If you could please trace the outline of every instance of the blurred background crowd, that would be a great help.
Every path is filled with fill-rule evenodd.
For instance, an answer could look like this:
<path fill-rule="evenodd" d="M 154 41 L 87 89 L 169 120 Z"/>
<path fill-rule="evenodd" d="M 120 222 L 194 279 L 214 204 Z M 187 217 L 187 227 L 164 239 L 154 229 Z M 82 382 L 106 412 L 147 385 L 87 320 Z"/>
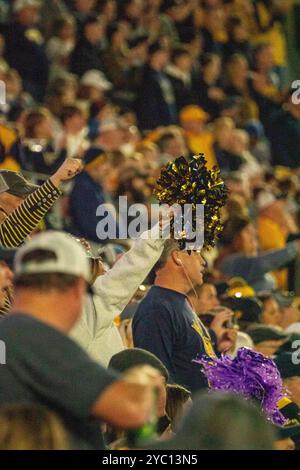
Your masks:
<path fill-rule="evenodd" d="M 0 169 L 19 171 L 31 182 L 41 184 L 58 171 L 66 158 L 81 158 L 84 164 L 83 172 L 63 185 L 63 196 L 46 216 L 37 231 L 51 229 L 65 231 L 88 241 L 95 256 L 101 255 L 109 269 L 131 245 L 131 241 L 119 240 L 115 243 L 99 240 L 95 231 L 99 218 L 95 212 L 100 203 L 111 203 L 118 209 L 118 196 L 126 195 L 129 203 L 141 203 L 148 207 L 155 202 L 153 191 L 162 166 L 180 156 L 187 157 L 204 152 L 209 168 L 218 167 L 229 191 L 228 201 L 222 212 L 224 230 L 216 247 L 203 255 L 207 266 L 203 283 L 190 292 L 191 304 L 205 326 L 215 332 L 217 351 L 235 357 L 238 347 L 245 346 L 275 359 L 293 402 L 300 407 L 300 366 L 292 363 L 293 341 L 300 340 L 300 108 L 296 88 L 291 85 L 296 80 L 300 42 L 297 36 L 298 12 L 296 2 L 272 0 L 54 0 L 41 2 L 34 0 L 0 0 L 0 81 L 5 84 L 6 99 L 0 99 Z M 116 313 L 115 324 L 121 335 L 124 347 L 145 346 L 133 341 L 132 323 L 136 310 L 153 282 L 154 276 L 150 273 L 123 311 Z M 1 255 L 2 304 L 12 281 L 11 262 L 15 251 L 2 248 Z M 174 399 L 176 414 L 190 399 L 189 390 L 171 391 L 170 416 Z M 230 321 L 224 322 L 224 308 L 231 310 Z M 293 448 L 294 444 L 289 441 L 282 446 Z M 0 421 L 8 418 L 0 413 Z M 232 401 L 232 409 L 239 405 Z"/>

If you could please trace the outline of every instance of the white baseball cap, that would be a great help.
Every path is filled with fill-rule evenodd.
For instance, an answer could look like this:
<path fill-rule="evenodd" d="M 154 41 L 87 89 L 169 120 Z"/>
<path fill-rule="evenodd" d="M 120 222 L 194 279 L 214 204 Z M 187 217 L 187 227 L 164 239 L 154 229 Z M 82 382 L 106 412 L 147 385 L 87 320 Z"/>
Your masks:
<path fill-rule="evenodd" d="M 81 85 L 93 87 L 102 90 L 107 91 L 113 88 L 111 82 L 109 82 L 103 73 L 97 70 L 89 70 L 82 76 L 81 81 L 80 80 Z"/>
<path fill-rule="evenodd" d="M 34 237 L 23 245 L 17 252 L 14 262 L 14 272 L 17 277 L 23 275 L 49 273 L 58 273 L 71 275 L 84 278 L 87 283 L 91 283 L 91 270 L 89 261 L 85 250 L 72 236 L 63 232 L 55 231 L 46 231 Z M 47 250 L 54 254 L 55 259 L 43 261 L 33 261 L 23 262 L 24 256 L 29 253 L 37 250 Z"/>
<path fill-rule="evenodd" d="M 40 8 L 41 6 L 41 4 L 39 0 L 16 0 L 14 4 L 13 8 L 16 13 L 20 11 L 25 8 L 29 7 Z"/>

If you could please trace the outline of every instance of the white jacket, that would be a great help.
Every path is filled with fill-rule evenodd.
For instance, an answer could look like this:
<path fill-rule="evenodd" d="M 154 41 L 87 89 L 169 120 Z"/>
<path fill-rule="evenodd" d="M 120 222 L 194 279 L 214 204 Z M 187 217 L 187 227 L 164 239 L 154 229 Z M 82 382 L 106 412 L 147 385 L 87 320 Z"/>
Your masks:
<path fill-rule="evenodd" d="M 114 324 L 114 319 L 121 313 L 135 293 L 161 255 L 165 241 L 164 239 L 145 239 L 144 234 L 143 237 L 137 240 L 129 251 L 124 254 L 108 272 L 98 278 L 93 286 L 94 292 L 93 296 L 89 294 L 86 297 L 84 308 L 80 319 L 70 333 L 70 335 L 92 358 L 106 367 L 113 355 L 124 349 L 120 334 Z"/>

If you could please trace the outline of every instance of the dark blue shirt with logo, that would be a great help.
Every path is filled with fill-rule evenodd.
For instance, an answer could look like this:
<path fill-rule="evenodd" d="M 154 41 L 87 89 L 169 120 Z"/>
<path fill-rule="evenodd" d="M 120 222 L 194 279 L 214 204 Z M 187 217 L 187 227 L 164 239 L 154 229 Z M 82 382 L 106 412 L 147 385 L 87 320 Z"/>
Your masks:
<path fill-rule="evenodd" d="M 199 356 L 207 355 L 211 356 L 215 355 L 210 335 L 193 311 L 185 295 L 175 291 L 157 286 L 153 286 L 138 307 L 133 320 L 133 333 L 134 345 L 152 352 L 162 361 L 169 371 L 171 382 L 184 386 L 193 392 L 207 387 L 207 381 L 201 371 L 201 366 L 193 361 Z"/>

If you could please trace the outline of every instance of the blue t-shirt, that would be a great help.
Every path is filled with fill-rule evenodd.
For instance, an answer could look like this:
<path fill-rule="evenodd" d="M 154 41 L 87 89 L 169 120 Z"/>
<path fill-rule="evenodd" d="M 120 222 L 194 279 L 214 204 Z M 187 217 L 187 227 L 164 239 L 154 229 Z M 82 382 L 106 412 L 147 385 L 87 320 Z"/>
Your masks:
<path fill-rule="evenodd" d="M 204 355 L 215 356 L 210 335 L 192 309 L 185 295 L 175 291 L 157 286 L 153 286 L 139 305 L 133 320 L 133 333 L 134 345 L 152 352 L 162 361 L 169 371 L 171 382 L 179 384 L 194 392 L 207 386 L 207 381 L 201 371 L 201 366 L 193 361 L 199 356 Z"/>

